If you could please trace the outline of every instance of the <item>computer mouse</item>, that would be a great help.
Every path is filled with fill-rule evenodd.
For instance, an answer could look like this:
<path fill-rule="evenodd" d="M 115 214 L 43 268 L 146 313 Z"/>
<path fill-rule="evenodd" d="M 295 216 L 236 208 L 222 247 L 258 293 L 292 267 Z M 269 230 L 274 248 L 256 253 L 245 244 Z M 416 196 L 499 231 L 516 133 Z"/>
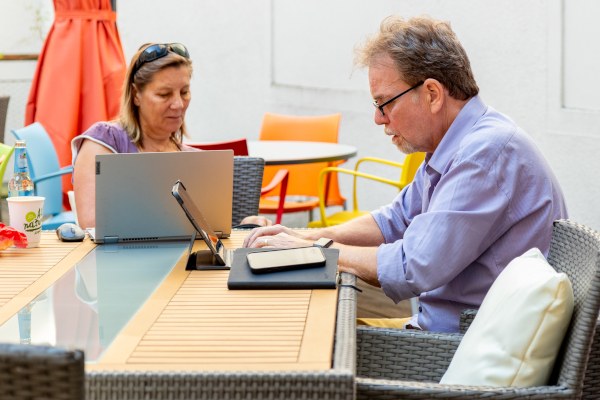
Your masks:
<path fill-rule="evenodd" d="M 65 223 L 56 228 L 56 233 L 58 237 L 61 241 L 68 242 L 73 242 L 82 241 L 85 237 L 85 232 L 82 228 L 77 225 L 73 223 Z"/>

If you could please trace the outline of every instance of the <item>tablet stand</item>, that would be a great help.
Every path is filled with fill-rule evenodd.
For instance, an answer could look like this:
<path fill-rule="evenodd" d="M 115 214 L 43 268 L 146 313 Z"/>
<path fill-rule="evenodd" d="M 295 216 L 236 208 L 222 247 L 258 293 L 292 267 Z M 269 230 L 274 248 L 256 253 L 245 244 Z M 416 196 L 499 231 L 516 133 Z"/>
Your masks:
<path fill-rule="evenodd" d="M 220 265 L 210 250 L 199 250 L 190 254 L 186 265 L 186 270 L 229 270 L 230 268 L 225 265 Z"/>

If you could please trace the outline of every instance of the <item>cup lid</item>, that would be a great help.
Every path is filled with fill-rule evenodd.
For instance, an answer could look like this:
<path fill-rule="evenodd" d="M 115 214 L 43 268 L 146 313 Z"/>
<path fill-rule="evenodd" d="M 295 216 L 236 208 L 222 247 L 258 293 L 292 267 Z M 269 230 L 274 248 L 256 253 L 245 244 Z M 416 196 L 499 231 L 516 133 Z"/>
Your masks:
<path fill-rule="evenodd" d="M 41 201 L 45 200 L 45 197 L 41 196 L 12 196 L 6 198 L 7 202 L 24 202 Z"/>

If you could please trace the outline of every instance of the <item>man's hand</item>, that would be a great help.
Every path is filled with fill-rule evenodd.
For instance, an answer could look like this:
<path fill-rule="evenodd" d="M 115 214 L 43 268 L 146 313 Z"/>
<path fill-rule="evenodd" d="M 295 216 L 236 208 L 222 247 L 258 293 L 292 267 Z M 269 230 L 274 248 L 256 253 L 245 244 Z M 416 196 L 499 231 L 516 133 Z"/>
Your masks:
<path fill-rule="evenodd" d="M 240 223 L 240 225 L 253 225 L 266 226 L 270 226 L 274 223 L 271 220 L 263 216 L 255 215 L 251 216 L 248 216 L 243 219 Z"/>
<path fill-rule="evenodd" d="M 274 225 L 272 226 L 262 227 L 253 229 L 248 236 L 244 239 L 243 247 L 251 247 L 255 248 L 268 247 L 287 248 L 311 246 L 314 240 L 308 238 L 296 231 L 281 225 Z"/>

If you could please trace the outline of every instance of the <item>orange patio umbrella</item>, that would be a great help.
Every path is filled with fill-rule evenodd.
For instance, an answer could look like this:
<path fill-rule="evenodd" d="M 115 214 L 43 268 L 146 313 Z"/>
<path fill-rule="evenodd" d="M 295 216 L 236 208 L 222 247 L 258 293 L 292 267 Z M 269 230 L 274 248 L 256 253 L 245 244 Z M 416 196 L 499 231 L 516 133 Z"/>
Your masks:
<path fill-rule="evenodd" d="M 110 0 L 54 0 L 55 19 L 46 39 L 39 58 L 26 106 L 25 125 L 39 121 L 47 130 L 57 151 L 61 167 L 71 164 L 70 140 L 98 121 L 114 119 L 118 114 L 121 90 L 126 71 L 126 64 L 116 23 L 115 0 L 112 5 Z M 72 188 L 70 176 L 64 176 L 63 189 L 65 193 Z M 68 208 L 68 201 L 65 194 L 65 204 Z"/>

